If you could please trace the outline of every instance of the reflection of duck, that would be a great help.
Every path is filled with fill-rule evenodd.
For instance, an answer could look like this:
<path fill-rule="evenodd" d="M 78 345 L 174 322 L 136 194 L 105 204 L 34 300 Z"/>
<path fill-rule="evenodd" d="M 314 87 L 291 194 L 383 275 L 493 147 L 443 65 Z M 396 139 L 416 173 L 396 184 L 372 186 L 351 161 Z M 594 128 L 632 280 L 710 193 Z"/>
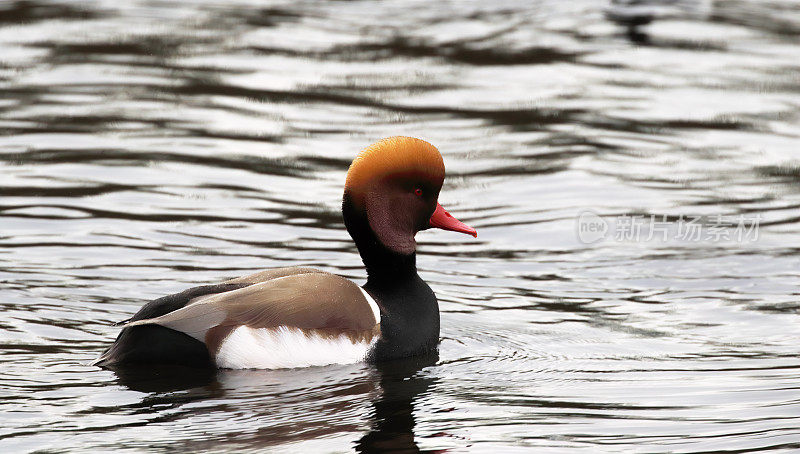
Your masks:
<path fill-rule="evenodd" d="M 422 368 L 435 364 L 438 360 L 438 355 L 434 352 L 427 355 L 382 363 L 377 366 L 380 374 L 381 395 L 374 403 L 374 420 L 371 430 L 356 443 L 356 450 L 363 453 L 382 452 L 396 453 L 421 452 L 416 444 L 414 431 L 415 421 L 413 414 L 415 399 L 426 392 L 435 382 L 435 378 L 415 376 Z"/>
<path fill-rule="evenodd" d="M 182 366 L 155 365 L 150 367 L 124 366 L 114 367 L 113 371 L 120 384 L 132 390 L 148 393 L 136 407 L 152 409 L 151 405 L 178 409 L 182 419 L 202 414 L 211 431 L 218 421 L 229 421 L 230 414 L 247 415 L 247 423 L 233 428 L 226 424 L 219 426 L 228 438 L 235 439 L 236 443 L 263 450 L 282 445 L 290 445 L 322 437 L 349 437 L 363 430 L 362 422 L 352 415 L 366 414 L 365 407 L 370 400 L 373 409 L 369 418 L 369 431 L 355 441 L 354 449 L 361 453 L 383 452 L 400 453 L 420 451 L 415 441 L 415 405 L 420 397 L 426 395 L 438 379 L 419 372 L 439 361 L 436 351 L 414 357 L 377 363 L 374 368 L 352 365 L 318 368 L 287 369 L 271 371 L 259 370 L 225 370 L 189 368 Z M 185 451 L 196 451 L 208 448 L 208 438 L 176 440 L 172 446 Z"/>
<path fill-rule="evenodd" d="M 170 441 L 170 448 L 182 452 L 206 451 L 210 445 L 221 438 L 231 441 L 234 448 L 271 452 L 276 446 L 288 450 L 314 440 L 336 439 L 332 446 L 346 446 L 363 433 L 365 424 L 371 424 L 373 414 L 368 411 L 375 399 L 381 396 L 379 368 L 360 364 L 273 370 L 191 368 L 183 366 L 153 365 L 146 367 L 139 365 L 113 367 L 118 383 L 130 389 L 148 394 L 135 397 L 141 401 L 125 404 L 147 413 L 150 420 L 190 423 L 192 433 L 203 433 L 200 437 L 178 435 Z M 231 424 L 232 417 L 237 423 Z"/>
<path fill-rule="evenodd" d="M 125 366 L 114 367 L 114 372 L 120 384 L 132 390 L 145 393 L 159 393 L 179 391 L 209 386 L 216 382 L 218 370 L 209 368 L 191 368 L 179 365 L 156 365 L 152 367 L 145 368 L 134 366 Z"/>
<path fill-rule="evenodd" d="M 611 0 L 610 4 L 605 10 L 606 17 L 611 21 L 626 27 L 628 37 L 633 41 L 638 42 L 647 41 L 647 35 L 641 31 L 641 27 L 657 20 L 695 18 L 707 17 L 712 7 L 712 0 Z"/>
<path fill-rule="evenodd" d="M 363 288 L 342 277 L 310 268 L 295 267 L 271 269 L 218 284 L 198 287 L 150 302 L 128 321 L 116 341 L 95 363 L 104 366 L 131 363 L 160 363 L 212 366 L 228 368 L 274 368 L 351 363 L 365 359 L 384 360 L 411 356 L 435 350 L 439 336 L 439 317 L 436 297 L 426 283 L 418 276 L 415 263 L 416 243 L 414 237 L 418 231 L 434 227 L 477 235 L 475 230 L 452 217 L 437 202 L 444 177 L 444 162 L 435 147 L 419 139 L 395 137 L 380 141 L 365 149 L 353 162 L 347 174 L 342 208 L 346 228 L 354 240 L 368 271 L 368 279 Z"/>

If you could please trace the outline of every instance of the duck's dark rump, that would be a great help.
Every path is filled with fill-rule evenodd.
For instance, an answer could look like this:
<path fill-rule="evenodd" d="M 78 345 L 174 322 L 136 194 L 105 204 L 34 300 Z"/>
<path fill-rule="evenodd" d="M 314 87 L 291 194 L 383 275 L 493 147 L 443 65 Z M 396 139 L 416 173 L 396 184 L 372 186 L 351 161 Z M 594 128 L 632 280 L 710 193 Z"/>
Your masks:
<path fill-rule="evenodd" d="M 205 344 L 183 333 L 158 325 L 143 325 L 123 329 L 112 346 L 101 355 L 92 365 L 111 366 L 125 364 L 172 364 L 203 367 L 213 367 L 213 363 Z M 205 285 L 191 288 L 184 291 L 156 299 L 146 304 L 131 318 L 118 324 L 122 324 L 161 316 L 184 307 L 193 299 L 202 296 L 230 291 L 249 286 L 249 283 Z"/>

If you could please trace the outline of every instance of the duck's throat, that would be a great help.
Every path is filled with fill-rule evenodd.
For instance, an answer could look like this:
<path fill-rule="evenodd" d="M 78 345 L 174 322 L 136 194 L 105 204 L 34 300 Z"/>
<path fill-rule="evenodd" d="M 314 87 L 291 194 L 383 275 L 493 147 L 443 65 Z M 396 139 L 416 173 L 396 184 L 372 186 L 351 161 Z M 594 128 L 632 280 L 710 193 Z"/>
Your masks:
<path fill-rule="evenodd" d="M 416 254 L 413 250 L 408 253 L 402 253 L 391 249 L 382 243 L 375 234 L 366 216 L 355 208 L 347 194 L 346 194 L 343 201 L 343 214 L 346 227 L 357 247 L 368 274 L 368 279 L 375 284 L 383 285 L 414 278 L 417 274 L 416 263 Z"/>
<path fill-rule="evenodd" d="M 416 259 L 416 253 L 406 254 L 401 254 L 391 250 L 378 241 L 372 232 L 368 231 L 357 239 L 355 241 L 368 275 L 368 281 L 381 286 L 411 279 L 417 276 Z"/>
<path fill-rule="evenodd" d="M 412 279 L 417 276 L 416 261 L 416 254 L 405 255 L 401 255 L 385 250 L 381 251 L 379 248 L 363 250 L 359 247 L 362 259 L 365 265 L 368 276 L 368 282 L 385 286 Z"/>

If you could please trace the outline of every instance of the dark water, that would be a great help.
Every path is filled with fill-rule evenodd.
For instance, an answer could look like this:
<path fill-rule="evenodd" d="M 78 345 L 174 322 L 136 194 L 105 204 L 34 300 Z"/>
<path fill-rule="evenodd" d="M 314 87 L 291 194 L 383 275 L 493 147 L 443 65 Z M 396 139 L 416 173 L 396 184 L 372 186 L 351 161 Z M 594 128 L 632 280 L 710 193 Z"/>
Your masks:
<path fill-rule="evenodd" d="M 780 1 L 719 1 L 630 31 L 607 20 L 604 2 L 109 2 L 0 2 L 0 397 L 0 451 L 265 450 L 280 452 L 328 452 L 414 449 L 489 452 L 586 450 L 590 452 L 748 451 L 800 449 L 800 255 L 800 4 Z M 419 267 L 440 299 L 443 329 L 440 356 L 378 368 L 359 365 L 273 371 L 128 370 L 115 372 L 86 366 L 118 333 L 112 323 L 126 318 L 149 298 L 273 266 L 312 265 L 362 281 L 365 274 L 339 216 L 343 176 L 354 154 L 378 138 L 399 134 L 421 137 L 441 148 L 449 172 L 441 203 L 480 232 L 478 240 L 446 232 L 422 232 Z M 691 215 L 708 234 L 716 226 L 733 235 L 737 217 L 757 227 L 758 237 L 694 238 L 679 235 Z M 626 221 L 652 216 L 668 225 L 668 238 L 617 238 Z M 604 240 L 582 243 L 577 218 L 586 210 L 612 227 Z"/>

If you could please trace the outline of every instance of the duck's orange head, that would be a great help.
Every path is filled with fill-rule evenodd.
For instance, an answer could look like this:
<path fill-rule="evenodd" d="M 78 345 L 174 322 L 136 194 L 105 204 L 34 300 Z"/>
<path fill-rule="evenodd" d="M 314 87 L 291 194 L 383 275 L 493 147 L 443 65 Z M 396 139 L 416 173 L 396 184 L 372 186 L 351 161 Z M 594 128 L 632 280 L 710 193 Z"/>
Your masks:
<path fill-rule="evenodd" d="M 431 227 L 477 235 L 475 230 L 450 215 L 438 203 L 438 197 L 444 180 L 445 172 L 441 154 L 434 146 L 420 139 L 398 136 L 381 140 L 364 149 L 353 161 L 347 174 L 344 196 L 344 204 L 351 207 L 367 221 L 369 228 L 380 242 L 389 249 L 399 254 L 412 254 L 416 248 L 414 237 L 417 232 Z M 354 232 L 348 223 L 348 229 L 358 242 Z"/>

